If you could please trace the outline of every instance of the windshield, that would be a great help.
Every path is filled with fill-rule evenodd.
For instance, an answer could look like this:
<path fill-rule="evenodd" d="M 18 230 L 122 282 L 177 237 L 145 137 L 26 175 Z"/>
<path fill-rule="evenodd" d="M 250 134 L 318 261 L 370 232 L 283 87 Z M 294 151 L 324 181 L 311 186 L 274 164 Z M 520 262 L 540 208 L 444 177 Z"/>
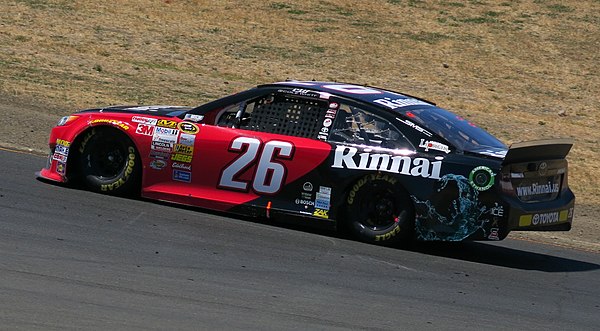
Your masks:
<path fill-rule="evenodd" d="M 500 141 L 486 131 L 459 116 L 448 111 L 437 107 L 426 107 L 426 108 L 406 110 L 402 112 L 405 116 L 439 135 L 458 148 L 463 150 L 473 152 L 496 151 L 507 150 L 506 146 Z"/>

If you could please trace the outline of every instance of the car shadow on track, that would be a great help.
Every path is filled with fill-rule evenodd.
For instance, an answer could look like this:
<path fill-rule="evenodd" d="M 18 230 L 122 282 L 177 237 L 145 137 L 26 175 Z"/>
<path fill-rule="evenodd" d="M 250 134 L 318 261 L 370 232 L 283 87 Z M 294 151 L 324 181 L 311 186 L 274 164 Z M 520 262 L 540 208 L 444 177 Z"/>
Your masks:
<path fill-rule="evenodd" d="M 423 242 L 415 243 L 406 249 L 416 252 L 431 255 L 472 262 L 525 270 L 535 270 L 547 272 L 576 272 L 598 270 L 600 266 L 599 264 L 583 261 L 573 258 L 560 257 L 555 255 L 538 253 L 500 245 L 512 245 L 518 242 L 511 240 L 507 240 L 503 242 L 492 244 L 483 242 L 435 243 L 429 243 Z M 572 250 L 564 249 L 567 254 L 579 255 L 580 252 Z M 544 244 L 539 244 L 525 243 L 528 245 L 536 245 L 536 248 L 550 247 Z M 600 256 L 593 253 L 589 253 L 593 256 Z"/>
<path fill-rule="evenodd" d="M 596 270 L 600 269 L 599 264 L 578 260 L 579 257 L 570 258 L 528 251 L 526 247 L 522 249 L 508 246 L 529 246 L 533 249 L 539 250 L 547 247 L 557 251 L 557 248 L 541 244 L 537 244 L 509 239 L 505 241 L 492 243 L 482 242 L 416 242 L 408 243 L 399 247 L 382 247 L 382 249 L 393 249 L 472 262 L 525 270 L 537 270 L 547 272 L 576 272 Z M 347 240 L 360 245 L 375 246 L 370 244 L 357 242 L 346 233 L 342 233 L 327 229 L 306 226 L 306 222 L 301 225 L 295 222 L 291 223 L 258 217 L 245 217 L 194 207 L 136 197 L 121 197 L 124 199 L 139 200 L 155 204 L 190 210 L 201 213 L 231 218 L 255 223 L 325 236 L 343 241 Z M 588 259 L 600 258 L 600 254 L 579 252 L 575 250 L 563 249 L 562 255 L 580 256 L 587 253 Z M 70 189 L 79 190 L 80 188 L 39 179 L 41 181 Z"/>
<path fill-rule="evenodd" d="M 579 255 L 587 254 L 591 257 L 585 259 L 590 260 L 596 257 L 600 260 L 600 254 L 592 253 L 586 253 L 566 248 L 557 248 L 563 251 L 560 255 L 574 255 L 572 258 L 557 255 L 552 251 L 547 254 L 528 251 L 526 247 L 522 249 L 508 246 L 528 246 L 539 251 L 547 248 L 558 249 L 555 247 L 540 243 L 525 242 L 508 239 L 500 242 L 425 242 L 415 241 L 404 244 L 399 247 L 382 247 L 382 249 L 396 249 L 400 251 L 407 251 L 471 262 L 524 270 L 535 270 L 547 272 L 579 272 L 596 270 L 600 269 L 600 264 L 579 260 Z M 341 233 L 330 230 L 303 226 L 292 223 L 285 223 L 257 218 L 246 218 L 236 217 L 248 221 L 331 237 L 341 240 L 348 240 L 361 244 L 375 246 L 367 243 L 360 243 L 346 233 Z"/>

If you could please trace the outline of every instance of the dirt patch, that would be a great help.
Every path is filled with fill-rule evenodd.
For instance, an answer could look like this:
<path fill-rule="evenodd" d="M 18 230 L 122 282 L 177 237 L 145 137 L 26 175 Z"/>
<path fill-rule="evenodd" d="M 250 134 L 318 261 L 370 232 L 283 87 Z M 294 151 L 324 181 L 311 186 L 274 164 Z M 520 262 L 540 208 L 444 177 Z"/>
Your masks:
<path fill-rule="evenodd" d="M 248 1 L 118 0 L 109 2 L 53 0 L 9 0 L 0 3 L 0 109 L 4 120 L 0 124 L 0 144 L 45 152 L 49 130 L 60 117 L 77 109 L 112 104 L 160 104 L 195 105 L 257 84 L 290 78 L 344 81 L 385 87 L 424 97 L 454 111 L 485 128 L 507 143 L 551 137 L 573 137 L 576 143 L 570 155 L 570 184 L 578 198 L 574 229 L 567 233 L 527 234 L 541 240 L 599 247 L 600 229 L 596 224 L 600 215 L 599 177 L 600 167 L 600 95 L 599 50 L 600 44 L 600 2 L 596 0 L 578 1 L 420 1 L 416 0 L 360 1 L 339 0 L 275 1 Z"/>

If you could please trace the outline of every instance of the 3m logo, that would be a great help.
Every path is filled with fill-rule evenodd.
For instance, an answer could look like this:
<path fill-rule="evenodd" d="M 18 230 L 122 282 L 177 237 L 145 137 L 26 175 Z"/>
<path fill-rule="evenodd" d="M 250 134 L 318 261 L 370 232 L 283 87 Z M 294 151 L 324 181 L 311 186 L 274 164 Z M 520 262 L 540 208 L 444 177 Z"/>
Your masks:
<path fill-rule="evenodd" d="M 155 127 L 150 125 L 142 124 L 138 124 L 137 128 L 136 129 L 136 133 L 139 134 L 150 136 L 151 136 L 155 133 L 154 132 Z"/>

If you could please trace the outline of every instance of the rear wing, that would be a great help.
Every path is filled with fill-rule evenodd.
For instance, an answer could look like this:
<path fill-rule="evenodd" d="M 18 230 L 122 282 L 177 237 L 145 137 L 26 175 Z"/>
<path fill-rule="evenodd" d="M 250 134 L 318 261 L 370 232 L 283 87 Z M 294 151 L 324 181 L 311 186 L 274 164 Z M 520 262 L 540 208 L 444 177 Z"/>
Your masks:
<path fill-rule="evenodd" d="M 558 139 L 539 140 L 515 143 L 511 145 L 504 159 L 503 164 L 519 163 L 524 162 L 557 159 L 564 159 L 569 152 L 575 140 L 568 138 L 562 138 Z"/>

